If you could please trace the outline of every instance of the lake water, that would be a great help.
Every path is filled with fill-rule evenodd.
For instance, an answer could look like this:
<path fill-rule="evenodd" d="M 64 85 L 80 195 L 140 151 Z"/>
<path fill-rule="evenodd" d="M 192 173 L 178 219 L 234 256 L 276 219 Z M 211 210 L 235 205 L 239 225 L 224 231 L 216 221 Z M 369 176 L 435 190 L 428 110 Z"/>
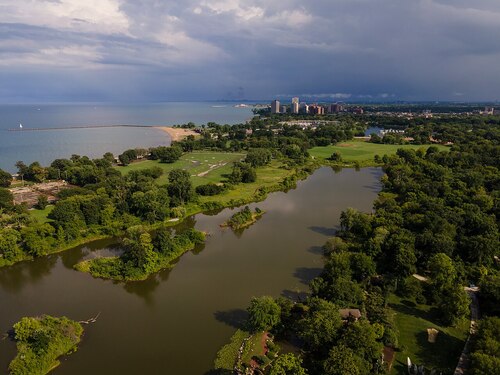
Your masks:
<path fill-rule="evenodd" d="M 126 149 L 140 147 L 145 148 L 170 144 L 170 138 L 165 132 L 152 128 L 125 128 L 81 129 L 11 132 L 6 129 L 18 129 L 21 122 L 26 130 L 37 128 L 55 128 L 92 125 L 129 125 L 168 126 L 192 122 L 200 125 L 212 122 L 232 124 L 241 123 L 252 117 L 251 108 L 235 108 L 233 103 L 221 103 L 195 102 L 187 103 L 138 104 L 132 105 L 74 104 L 52 105 L 0 105 L 0 168 L 12 173 L 16 171 L 14 164 L 20 159 L 28 164 L 34 161 L 39 161 L 45 166 L 57 158 L 69 157 L 73 154 L 86 155 L 98 158 L 108 151 L 119 154 Z"/>
<path fill-rule="evenodd" d="M 283 295 L 295 297 L 307 291 L 307 283 L 319 273 L 323 266 L 321 246 L 338 228 L 340 212 L 350 206 L 369 213 L 380 187 L 381 170 L 376 168 L 346 169 L 336 173 L 332 169 L 324 167 L 318 170 L 306 180 L 298 183 L 298 188 L 287 193 L 273 193 L 263 202 L 254 205 L 266 211 L 265 215 L 251 227 L 239 234 L 219 227 L 234 211 L 227 209 L 216 215 L 196 215 L 180 227 L 190 226 L 210 233 L 206 244 L 181 257 L 174 269 L 158 273 L 146 281 L 125 284 L 97 279 L 72 269 L 73 265 L 86 257 L 115 248 L 112 240 L 98 242 L 62 253 L 0 270 L 0 330 L 5 333 L 20 317 L 47 314 L 81 320 L 101 314 L 97 323 L 85 327 L 85 334 L 78 351 L 62 361 L 62 365 L 52 373 L 62 375 L 72 375 L 205 374 L 211 367 L 218 349 L 227 342 L 244 316 L 244 310 L 253 296 L 269 295 L 276 296 Z M 15 346 L 11 341 L 0 341 L 0 371 L 4 371 L 15 354 Z"/>

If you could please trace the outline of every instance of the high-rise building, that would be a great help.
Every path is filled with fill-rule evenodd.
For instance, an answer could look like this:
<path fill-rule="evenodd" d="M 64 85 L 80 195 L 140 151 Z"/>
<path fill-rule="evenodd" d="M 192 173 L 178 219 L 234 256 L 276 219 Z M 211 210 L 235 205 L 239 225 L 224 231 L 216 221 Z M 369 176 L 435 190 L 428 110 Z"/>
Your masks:
<path fill-rule="evenodd" d="M 324 107 L 315 104 L 310 106 L 309 107 L 309 112 L 310 114 L 323 115 L 324 113 Z"/>
<path fill-rule="evenodd" d="M 308 105 L 305 103 L 301 103 L 299 107 L 300 109 L 300 113 L 308 114 L 309 112 L 309 105 Z"/>
<path fill-rule="evenodd" d="M 338 113 L 343 111 L 344 110 L 344 106 L 343 105 L 338 103 L 333 103 L 335 104 L 331 104 L 328 108 L 328 112 L 331 113 Z"/>
<path fill-rule="evenodd" d="M 287 108 L 284 104 L 282 107 L 281 105 L 280 112 L 281 113 L 287 113 Z"/>
<path fill-rule="evenodd" d="M 278 100 L 274 100 L 271 104 L 271 113 L 278 114 L 276 113 L 280 113 L 280 102 Z"/>
<path fill-rule="evenodd" d="M 290 112 L 293 114 L 298 114 L 299 112 L 299 98 L 297 97 L 293 97 L 291 101 L 291 107 Z"/>

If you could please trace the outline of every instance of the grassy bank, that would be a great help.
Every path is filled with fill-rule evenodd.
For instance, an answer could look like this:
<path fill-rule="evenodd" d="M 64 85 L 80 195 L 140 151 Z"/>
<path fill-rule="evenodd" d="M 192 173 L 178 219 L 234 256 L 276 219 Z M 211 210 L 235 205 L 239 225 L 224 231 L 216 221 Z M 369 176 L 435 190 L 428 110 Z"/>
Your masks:
<path fill-rule="evenodd" d="M 63 355 L 76 351 L 79 342 L 83 331 L 81 324 L 63 317 L 61 318 L 56 318 L 49 316 L 44 316 L 36 318 L 30 318 L 26 317 L 14 325 L 14 331 L 18 354 L 10 364 L 9 369 L 11 375 L 43 375 L 48 373 L 60 364 L 58 358 Z"/>
<path fill-rule="evenodd" d="M 465 321 L 456 327 L 443 327 L 436 318 L 437 315 L 431 306 L 427 305 L 416 304 L 411 301 L 405 300 L 393 295 L 389 300 L 389 305 L 395 314 L 395 321 L 399 331 L 399 345 L 402 350 L 396 354 L 396 359 L 393 366 L 392 374 L 407 374 L 407 357 L 410 357 L 411 361 L 419 365 L 424 365 L 429 371 L 434 368 L 443 372 L 443 374 L 452 374 L 465 343 L 468 332 L 469 322 Z M 428 341 L 427 328 L 433 328 L 439 331 L 435 344 Z"/>
<path fill-rule="evenodd" d="M 339 152 L 344 162 L 357 162 L 362 163 L 363 167 L 368 162 L 374 163 L 375 154 L 381 156 L 395 154 L 397 150 L 401 148 L 406 149 L 412 149 L 416 150 L 422 148 L 426 150 L 432 145 L 403 145 L 377 144 L 368 142 L 361 140 L 352 140 L 334 145 L 319 147 L 315 147 L 309 150 L 309 153 L 314 157 L 323 160 L 328 158 L 335 152 Z M 439 145 L 435 145 L 441 150 L 449 150 L 449 147 Z"/>

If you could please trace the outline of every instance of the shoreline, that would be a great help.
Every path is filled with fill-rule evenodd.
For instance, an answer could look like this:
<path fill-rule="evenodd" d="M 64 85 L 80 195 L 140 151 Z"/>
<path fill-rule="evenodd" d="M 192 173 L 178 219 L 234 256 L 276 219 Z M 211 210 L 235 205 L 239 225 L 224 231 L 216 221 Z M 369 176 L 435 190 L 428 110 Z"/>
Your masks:
<path fill-rule="evenodd" d="M 178 128 L 169 127 L 163 126 L 155 126 L 154 128 L 162 131 L 166 133 L 170 136 L 172 142 L 179 141 L 180 141 L 186 138 L 191 135 L 195 136 L 199 136 L 199 133 L 196 132 L 190 129 Z"/>

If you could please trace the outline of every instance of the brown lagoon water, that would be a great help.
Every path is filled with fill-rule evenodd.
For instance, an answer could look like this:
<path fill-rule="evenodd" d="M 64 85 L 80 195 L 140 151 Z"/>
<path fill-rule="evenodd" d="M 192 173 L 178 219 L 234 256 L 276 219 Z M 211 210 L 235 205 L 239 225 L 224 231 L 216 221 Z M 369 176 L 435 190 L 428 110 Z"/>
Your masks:
<path fill-rule="evenodd" d="M 345 169 L 337 173 L 329 168 L 321 168 L 306 180 L 299 183 L 297 189 L 284 193 L 272 193 L 266 201 L 254 205 L 266 211 L 265 215 L 251 227 L 239 234 L 219 227 L 233 212 L 227 209 L 216 215 L 197 215 L 183 224 L 211 233 L 205 245 L 181 257 L 174 269 L 162 272 L 144 282 L 121 284 L 92 278 L 88 275 L 73 271 L 72 266 L 81 259 L 116 247 L 112 241 L 101 241 L 60 254 L 0 270 L 0 331 L 5 332 L 23 316 L 34 316 L 42 314 L 63 315 L 76 320 L 87 319 L 101 313 L 97 323 L 85 327 L 85 334 L 78 351 L 62 360 L 62 365 L 52 373 L 61 375 L 158 374 L 204 374 L 210 369 L 217 351 L 229 339 L 244 316 L 244 311 L 252 296 L 269 295 L 276 296 L 283 295 L 296 296 L 307 291 L 307 283 L 320 272 L 322 265 L 321 245 L 333 234 L 338 225 L 340 212 L 349 206 L 369 212 L 380 186 L 381 169 L 369 168 L 359 170 Z M 15 354 L 14 344 L 8 340 L 0 341 L 0 372 L 5 372 L 9 362 Z"/>

